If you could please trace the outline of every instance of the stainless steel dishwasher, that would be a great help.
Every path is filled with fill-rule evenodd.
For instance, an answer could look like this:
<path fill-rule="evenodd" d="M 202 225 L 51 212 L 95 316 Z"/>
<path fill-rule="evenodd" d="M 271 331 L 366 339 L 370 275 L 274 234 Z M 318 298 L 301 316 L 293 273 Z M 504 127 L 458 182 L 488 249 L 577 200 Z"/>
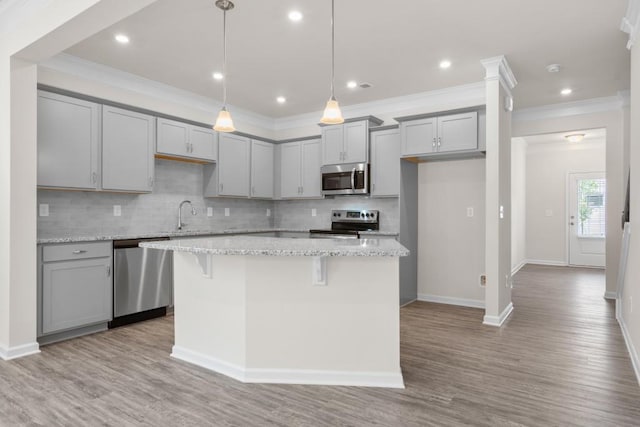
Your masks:
<path fill-rule="evenodd" d="M 138 243 L 145 241 L 169 240 L 166 238 L 151 238 L 149 239 L 141 239 L 119 240 L 114 241 L 114 262 L 113 319 L 109 324 L 110 328 L 152 318 L 166 315 L 166 309 L 172 303 L 173 280 L 173 260 L 171 252 L 146 248 L 139 248 Z"/>

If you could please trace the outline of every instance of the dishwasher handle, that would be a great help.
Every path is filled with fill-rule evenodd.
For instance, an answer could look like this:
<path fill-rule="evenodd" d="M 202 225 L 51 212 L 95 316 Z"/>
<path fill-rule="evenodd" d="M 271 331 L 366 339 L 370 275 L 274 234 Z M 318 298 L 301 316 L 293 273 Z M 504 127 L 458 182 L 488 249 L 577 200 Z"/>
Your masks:
<path fill-rule="evenodd" d="M 137 248 L 140 242 L 159 241 L 170 240 L 170 237 L 160 237 L 156 238 L 146 238 L 136 239 L 114 240 L 113 243 L 113 248 L 116 249 Z"/>

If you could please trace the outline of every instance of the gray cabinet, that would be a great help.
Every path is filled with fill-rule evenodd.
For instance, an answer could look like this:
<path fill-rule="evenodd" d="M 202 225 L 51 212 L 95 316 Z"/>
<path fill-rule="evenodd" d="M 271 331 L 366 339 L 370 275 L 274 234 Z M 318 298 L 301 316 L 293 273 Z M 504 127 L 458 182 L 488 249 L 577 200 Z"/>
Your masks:
<path fill-rule="evenodd" d="M 281 198 L 287 199 L 300 198 L 321 198 L 320 158 L 321 150 L 321 141 L 317 139 L 311 140 L 286 143 L 280 145 L 280 192 Z"/>
<path fill-rule="evenodd" d="M 37 184 L 41 187 L 47 187 L 81 189 L 97 189 L 99 180 L 99 169 L 98 165 L 99 155 L 100 123 L 100 105 L 92 102 L 46 92 L 38 91 L 37 120 L 38 168 Z"/>
<path fill-rule="evenodd" d="M 333 125 L 322 128 L 322 164 L 364 163 L 368 162 L 368 132 L 369 120 L 361 120 L 363 121 L 350 122 L 339 125 Z"/>
<path fill-rule="evenodd" d="M 103 109 L 102 154 L 102 189 L 113 191 L 142 192 L 149 192 L 153 190 L 154 172 L 155 118 L 148 115 L 105 105 Z"/>
<path fill-rule="evenodd" d="M 371 132 L 370 138 L 371 150 L 371 190 L 370 195 L 373 197 L 384 197 L 388 196 L 397 197 L 400 192 L 400 129 L 388 129 Z"/>
<path fill-rule="evenodd" d="M 204 181 L 204 196 L 207 197 L 249 197 L 250 193 L 250 158 L 251 140 L 243 136 L 227 133 L 220 133 L 218 136 L 218 164 L 206 165 L 203 173 Z"/>
<path fill-rule="evenodd" d="M 217 157 L 217 134 L 211 129 L 164 118 L 157 118 L 157 134 L 156 153 L 165 156 L 208 161 L 216 161 Z"/>
<path fill-rule="evenodd" d="M 273 199 L 274 191 L 274 147 L 271 143 L 255 140 L 251 140 L 251 197 Z"/>
<path fill-rule="evenodd" d="M 39 337 L 103 323 L 105 328 L 112 315 L 112 249 L 111 242 L 92 242 L 94 243 L 48 245 L 42 247 L 39 288 Z"/>
<path fill-rule="evenodd" d="M 476 111 L 403 121 L 400 126 L 402 143 L 402 156 L 404 157 L 448 154 L 459 152 L 468 152 L 481 149 L 478 136 L 478 115 Z"/>

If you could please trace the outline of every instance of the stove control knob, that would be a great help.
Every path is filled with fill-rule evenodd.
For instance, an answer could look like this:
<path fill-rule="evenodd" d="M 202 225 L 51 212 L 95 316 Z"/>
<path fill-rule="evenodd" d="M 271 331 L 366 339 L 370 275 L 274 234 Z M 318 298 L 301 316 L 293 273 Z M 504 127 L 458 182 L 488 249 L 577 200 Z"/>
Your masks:
<path fill-rule="evenodd" d="M 361 213 L 360 217 L 361 216 L 363 219 L 365 217 L 365 213 Z"/>

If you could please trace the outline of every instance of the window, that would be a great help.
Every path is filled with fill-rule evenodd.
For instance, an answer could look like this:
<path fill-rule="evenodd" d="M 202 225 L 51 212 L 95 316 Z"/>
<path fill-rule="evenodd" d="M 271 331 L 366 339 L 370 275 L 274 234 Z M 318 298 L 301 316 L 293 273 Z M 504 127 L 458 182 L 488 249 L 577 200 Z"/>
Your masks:
<path fill-rule="evenodd" d="M 578 181 L 578 218 L 579 224 L 578 235 L 584 237 L 605 237 L 606 219 L 605 205 L 606 203 L 606 179 L 582 179 Z"/>

